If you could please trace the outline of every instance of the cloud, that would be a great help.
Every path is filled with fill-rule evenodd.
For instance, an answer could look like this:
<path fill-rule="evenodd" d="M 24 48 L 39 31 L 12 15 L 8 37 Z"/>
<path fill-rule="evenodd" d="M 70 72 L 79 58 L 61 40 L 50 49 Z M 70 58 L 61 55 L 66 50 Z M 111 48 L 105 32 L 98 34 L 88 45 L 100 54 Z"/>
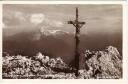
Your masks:
<path fill-rule="evenodd" d="M 54 23 L 56 27 L 62 27 L 63 25 L 64 24 L 60 21 L 53 21 L 53 23 Z"/>
<path fill-rule="evenodd" d="M 43 25 L 47 26 L 46 25 L 48 26 L 55 27 L 62 27 L 64 25 L 61 21 L 57 20 L 54 20 L 45 16 L 45 15 L 41 13 L 36 13 L 38 14 L 32 14 L 30 17 L 30 22 L 35 25 L 38 26 L 40 25 L 45 26 Z M 41 25 L 41 23 L 42 23 L 42 24 Z"/>
<path fill-rule="evenodd" d="M 43 22 L 45 18 L 44 14 L 40 13 L 41 14 L 32 14 L 30 18 L 30 22 L 36 25 L 37 25 Z"/>
<path fill-rule="evenodd" d="M 64 25 L 61 21 L 49 19 L 46 19 L 45 22 L 49 25 L 55 27 L 62 27 Z"/>
<path fill-rule="evenodd" d="M 6 9 L 6 13 L 4 10 L 3 21 L 4 25 L 6 25 L 6 28 L 13 28 L 18 27 L 16 28 L 20 27 L 27 26 L 26 24 L 29 22 L 27 21 L 28 19 L 27 20 L 28 15 L 27 14 L 20 11 L 12 11 L 8 9 L 7 11 Z M 5 26 L 4 27 L 5 29 Z"/>
<path fill-rule="evenodd" d="M 23 13 L 18 11 L 16 11 L 14 15 L 14 17 L 19 19 L 21 21 L 25 21 L 25 17 Z"/>

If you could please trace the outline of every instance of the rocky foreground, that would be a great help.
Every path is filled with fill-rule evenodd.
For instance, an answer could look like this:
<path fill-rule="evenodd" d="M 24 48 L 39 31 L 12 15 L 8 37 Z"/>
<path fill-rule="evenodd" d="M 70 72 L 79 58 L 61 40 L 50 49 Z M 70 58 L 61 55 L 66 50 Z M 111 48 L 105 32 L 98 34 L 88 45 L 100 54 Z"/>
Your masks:
<path fill-rule="evenodd" d="M 56 58 L 51 58 L 48 56 L 42 55 L 42 53 L 39 53 L 35 56 L 31 57 L 18 55 L 16 56 L 10 56 L 9 54 L 5 54 L 7 55 L 3 57 L 3 65 L 2 67 L 3 73 L 2 75 L 3 79 L 117 79 L 122 78 L 122 57 L 118 51 L 115 47 L 110 46 L 108 47 L 102 51 L 91 51 L 87 50 L 84 52 L 85 60 L 83 64 L 87 67 L 85 69 L 79 70 L 79 75 L 80 76 L 76 77 L 74 71 L 75 69 L 69 65 L 66 64 L 60 57 Z"/>

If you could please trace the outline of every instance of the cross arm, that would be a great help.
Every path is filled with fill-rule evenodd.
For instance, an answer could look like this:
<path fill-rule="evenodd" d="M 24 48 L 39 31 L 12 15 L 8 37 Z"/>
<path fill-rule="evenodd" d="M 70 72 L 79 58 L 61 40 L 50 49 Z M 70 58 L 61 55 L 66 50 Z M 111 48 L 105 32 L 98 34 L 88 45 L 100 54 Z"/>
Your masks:
<path fill-rule="evenodd" d="M 78 22 L 78 24 L 83 24 L 84 26 L 85 22 Z"/>
<path fill-rule="evenodd" d="M 76 27 L 80 26 L 78 27 L 81 28 L 85 23 L 85 22 L 73 21 L 68 21 L 68 24 L 72 24 Z M 78 26 L 76 26 L 77 24 Z"/>
<path fill-rule="evenodd" d="M 68 21 L 68 24 L 73 24 L 76 28 L 76 24 L 72 21 Z"/>
<path fill-rule="evenodd" d="M 73 24 L 73 21 L 68 21 L 68 24 Z"/>
<path fill-rule="evenodd" d="M 85 24 L 85 22 L 81 22 L 75 21 L 68 21 L 68 24 Z"/>
<path fill-rule="evenodd" d="M 85 24 L 87 23 L 85 22 L 79 22 L 79 26 L 80 28 Z"/>

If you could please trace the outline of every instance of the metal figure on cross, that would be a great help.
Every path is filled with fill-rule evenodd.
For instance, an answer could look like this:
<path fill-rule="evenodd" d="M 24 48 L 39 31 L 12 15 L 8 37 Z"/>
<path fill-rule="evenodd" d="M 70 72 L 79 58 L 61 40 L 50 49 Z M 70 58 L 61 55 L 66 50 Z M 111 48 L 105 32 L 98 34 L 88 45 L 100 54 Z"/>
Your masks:
<path fill-rule="evenodd" d="M 78 10 L 78 8 L 76 8 L 76 19 L 73 21 L 68 21 L 68 24 L 74 24 L 72 25 L 76 28 L 75 39 L 76 40 L 75 47 L 75 66 L 76 70 L 75 71 L 75 75 L 78 76 L 79 74 L 79 72 L 78 72 L 80 68 L 79 69 L 80 61 L 79 63 L 80 59 L 80 52 L 78 47 L 79 47 L 80 40 L 79 36 L 80 38 L 80 29 L 85 23 L 86 22 L 81 22 L 77 19 L 79 19 Z"/>

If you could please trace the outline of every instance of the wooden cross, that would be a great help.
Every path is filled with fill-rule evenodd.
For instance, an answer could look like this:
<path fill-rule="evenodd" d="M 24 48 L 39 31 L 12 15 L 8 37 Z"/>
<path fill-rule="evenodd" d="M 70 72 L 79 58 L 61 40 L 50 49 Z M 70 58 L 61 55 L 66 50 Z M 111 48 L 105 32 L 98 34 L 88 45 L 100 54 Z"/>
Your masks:
<path fill-rule="evenodd" d="M 80 34 L 80 29 L 85 23 L 86 22 L 82 22 L 78 21 L 78 8 L 76 8 L 76 19 L 73 21 L 68 21 L 68 24 L 73 24 L 76 29 L 75 38 L 76 42 L 75 49 L 75 66 L 76 70 L 75 71 L 75 75 L 78 76 L 79 74 L 78 70 L 79 72 L 79 67 L 80 63 L 79 65 L 80 58 L 79 60 L 80 56 L 80 53 L 78 47 L 79 47 L 80 39 L 79 40 Z"/>

